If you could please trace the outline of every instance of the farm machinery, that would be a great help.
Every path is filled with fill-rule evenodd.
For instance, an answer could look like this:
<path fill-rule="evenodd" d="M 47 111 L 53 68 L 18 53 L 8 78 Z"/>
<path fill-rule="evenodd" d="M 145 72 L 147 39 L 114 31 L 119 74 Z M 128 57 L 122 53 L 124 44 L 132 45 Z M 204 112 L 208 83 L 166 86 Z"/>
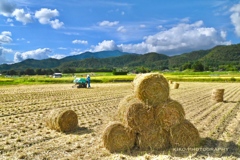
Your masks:
<path fill-rule="evenodd" d="M 71 87 L 73 87 L 77 86 L 77 88 L 87 88 L 87 82 L 85 78 L 75 78 L 73 82 L 76 84 Z"/>

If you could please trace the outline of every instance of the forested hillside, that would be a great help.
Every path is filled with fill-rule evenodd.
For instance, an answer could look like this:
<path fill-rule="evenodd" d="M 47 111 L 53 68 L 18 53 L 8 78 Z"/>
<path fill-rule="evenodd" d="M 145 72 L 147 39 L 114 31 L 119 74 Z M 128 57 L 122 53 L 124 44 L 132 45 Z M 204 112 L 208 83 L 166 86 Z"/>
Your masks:
<path fill-rule="evenodd" d="M 211 49 L 207 50 L 200 50 L 173 56 L 169 56 L 162 54 L 157 53 L 135 54 L 126 53 L 118 51 L 105 51 L 93 53 L 89 52 L 84 53 L 80 55 L 70 56 L 59 60 L 50 58 L 51 59 L 38 60 L 30 59 L 17 63 L 9 65 L 6 64 L 0 65 L 0 72 L 5 73 L 9 73 L 10 70 L 14 73 L 22 71 L 29 69 L 36 70 L 45 70 L 59 71 L 67 73 L 79 72 L 86 71 L 110 71 L 117 68 L 126 70 L 130 71 L 143 70 L 166 70 L 164 69 L 173 70 L 178 70 L 193 69 L 194 71 L 221 70 L 240 70 L 240 44 L 234 44 L 236 45 L 221 46 L 217 46 Z"/>

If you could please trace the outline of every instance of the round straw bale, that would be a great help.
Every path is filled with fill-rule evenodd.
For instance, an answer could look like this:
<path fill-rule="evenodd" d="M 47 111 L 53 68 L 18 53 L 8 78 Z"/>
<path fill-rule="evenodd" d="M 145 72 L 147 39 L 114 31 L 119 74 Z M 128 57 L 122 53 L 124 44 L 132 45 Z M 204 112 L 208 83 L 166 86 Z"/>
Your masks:
<path fill-rule="evenodd" d="M 174 82 L 173 87 L 173 89 L 178 89 L 180 84 L 176 82 Z"/>
<path fill-rule="evenodd" d="M 76 113 L 72 110 L 52 110 L 48 116 L 47 115 L 46 124 L 50 129 L 52 129 L 63 132 L 67 132 L 72 131 L 77 128 L 78 124 L 78 118 Z"/>
<path fill-rule="evenodd" d="M 213 89 L 212 92 L 211 99 L 217 102 L 222 102 L 223 101 L 224 89 Z"/>
<path fill-rule="evenodd" d="M 173 84 L 173 81 L 171 80 L 169 80 L 169 84 Z"/>
<path fill-rule="evenodd" d="M 169 134 L 161 128 L 160 127 L 156 127 L 149 130 L 146 130 L 137 134 L 137 142 L 136 140 L 138 146 L 140 150 L 161 150 L 166 149 L 170 147 Z"/>
<path fill-rule="evenodd" d="M 105 129 L 103 135 L 103 139 L 104 147 L 110 151 L 111 152 L 117 152 L 126 151 L 131 149 L 134 147 L 136 138 L 136 134 L 128 127 L 126 127 L 122 124 L 119 122 L 111 122 Z"/>
<path fill-rule="evenodd" d="M 169 96 L 169 85 L 167 81 L 164 76 L 158 73 L 148 73 L 146 74 L 142 74 L 136 78 L 133 82 L 134 90 L 135 95 L 142 101 L 146 104 L 148 104 L 152 106 L 155 106 L 166 101 Z"/>
<path fill-rule="evenodd" d="M 125 116 L 128 106 L 129 108 L 129 103 L 133 98 L 134 100 L 135 96 L 134 94 L 129 94 L 131 95 L 126 95 L 125 97 L 121 99 L 118 105 L 117 116 L 116 116 L 118 121 L 119 119 L 122 123 L 125 119 L 124 116 Z"/>
<path fill-rule="evenodd" d="M 185 112 L 182 106 L 178 101 L 174 100 L 173 100 L 169 98 L 167 102 L 162 106 L 158 106 L 156 107 L 154 112 L 155 114 L 156 123 L 160 125 L 161 127 L 167 131 L 171 130 L 169 129 L 180 123 L 184 120 L 185 116 Z"/>
<path fill-rule="evenodd" d="M 140 132 L 144 130 L 148 130 L 149 127 L 155 124 L 154 113 L 153 107 L 151 107 L 147 106 L 138 99 L 136 97 L 129 102 L 129 108 L 128 106 L 125 116 L 123 117 L 127 119 L 123 121 L 128 123 L 126 124 L 134 130 L 134 131 L 139 132 Z"/>
<path fill-rule="evenodd" d="M 192 123 L 185 119 L 183 122 L 174 127 L 170 129 L 170 142 L 173 148 L 174 147 L 180 147 L 184 148 L 191 147 L 197 147 L 199 145 L 200 141 L 200 136 L 198 131 Z"/>

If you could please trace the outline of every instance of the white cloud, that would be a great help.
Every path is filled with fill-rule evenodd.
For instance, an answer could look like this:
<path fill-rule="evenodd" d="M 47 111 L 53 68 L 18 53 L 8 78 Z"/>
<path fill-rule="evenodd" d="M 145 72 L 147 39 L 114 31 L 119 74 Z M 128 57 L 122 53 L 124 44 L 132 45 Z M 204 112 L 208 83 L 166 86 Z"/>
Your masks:
<path fill-rule="evenodd" d="M 6 17 L 15 17 L 16 20 L 23 23 L 24 25 L 31 22 L 32 21 L 32 17 L 30 13 L 25 13 L 24 9 L 17 9 L 14 3 L 12 2 L 11 4 L 9 1 L 5 0 L 1 0 L 0 3 L 0 15 L 2 15 Z M 13 22 L 12 19 L 8 18 L 7 21 L 7 23 L 9 23 Z M 13 24 L 9 24 L 12 26 L 13 26 Z"/>
<path fill-rule="evenodd" d="M 51 28 L 57 29 L 61 28 L 64 24 L 65 23 L 61 22 L 57 19 L 51 20 L 52 19 L 55 17 L 59 16 L 59 12 L 56 9 L 52 10 L 47 8 L 43 8 L 40 10 L 35 12 L 35 18 L 37 18 L 41 24 L 49 24 L 53 27 Z"/>
<path fill-rule="evenodd" d="M 147 25 L 142 24 L 138 27 L 143 28 L 147 27 L 145 26 Z"/>
<path fill-rule="evenodd" d="M 22 38 L 17 38 L 17 41 L 24 41 L 26 39 Z"/>
<path fill-rule="evenodd" d="M 82 40 L 73 40 L 72 43 L 75 44 L 82 44 L 87 45 L 88 43 L 88 41 Z"/>
<path fill-rule="evenodd" d="M 101 21 L 103 22 L 99 22 L 99 26 L 106 26 L 111 27 L 116 25 L 120 22 L 118 21 L 111 22 L 109 21 Z"/>
<path fill-rule="evenodd" d="M 61 59 L 67 56 L 65 55 L 57 54 L 49 57 L 52 58 L 57 59 Z"/>
<path fill-rule="evenodd" d="M 124 26 L 121 26 L 117 28 L 118 33 L 119 32 L 122 32 L 123 33 L 127 31 Z"/>
<path fill-rule="evenodd" d="M 57 19 L 50 21 L 50 26 L 51 24 L 52 28 L 57 29 L 61 28 L 64 24 L 65 23 L 61 22 Z"/>
<path fill-rule="evenodd" d="M 11 32 L 9 31 L 4 31 L 0 34 L 7 36 L 12 36 Z"/>
<path fill-rule="evenodd" d="M 157 29 L 162 29 L 163 27 L 164 26 L 161 25 L 157 26 Z"/>
<path fill-rule="evenodd" d="M 202 21 L 197 21 L 196 23 L 190 24 L 183 23 L 179 24 L 174 27 L 159 32 L 153 35 L 146 36 L 142 42 L 135 44 L 121 44 L 117 45 L 113 40 L 109 41 L 104 40 L 104 41 L 93 47 L 92 45 L 93 51 L 114 50 L 120 50 L 126 52 L 144 54 L 142 53 L 154 52 L 166 54 L 171 55 L 183 53 L 188 52 L 195 50 L 208 49 L 213 47 L 217 45 L 228 45 L 232 43 L 225 40 L 226 32 L 222 31 L 218 31 L 214 28 L 210 27 L 204 27 Z"/>
<path fill-rule="evenodd" d="M 0 35 L 0 44 L 4 43 L 3 44 L 11 43 L 12 42 L 12 38 L 10 36 L 12 35 L 11 32 L 7 31 L 3 31 Z"/>
<path fill-rule="evenodd" d="M 240 4 L 237 4 L 233 6 L 230 10 L 232 12 L 233 12 L 230 17 L 231 19 L 232 24 L 234 25 L 236 34 L 239 36 L 240 36 Z"/>
<path fill-rule="evenodd" d="M 13 50 L 12 49 L 8 49 L 0 46 L 0 64 L 9 62 L 6 60 L 6 55 L 8 54 L 12 54 L 13 52 Z"/>
<path fill-rule="evenodd" d="M 14 21 L 10 18 L 8 18 L 6 22 L 8 23 L 12 23 Z"/>
<path fill-rule="evenodd" d="M 117 46 L 113 40 L 104 40 L 104 41 L 100 43 L 99 42 L 97 46 L 92 46 L 93 50 L 91 51 L 95 52 L 109 50 L 119 50 L 118 46 Z"/>
<path fill-rule="evenodd" d="M 11 15 L 14 10 L 15 10 L 15 6 L 12 2 L 11 4 L 8 0 L 1 0 L 0 3 L 0 15 L 2 15 L 6 17 L 12 16 Z"/>
<path fill-rule="evenodd" d="M 224 38 L 225 38 L 223 32 L 219 32 L 215 29 L 214 28 L 210 28 L 202 27 L 203 23 L 202 21 L 198 21 L 195 23 L 191 24 L 187 24 L 183 23 L 176 26 L 168 30 L 163 31 L 158 33 L 154 35 L 151 35 L 146 37 L 144 42 L 139 44 L 131 45 L 124 46 L 124 45 L 121 46 L 124 52 L 125 51 L 138 52 L 143 51 L 140 53 L 150 52 L 154 52 L 170 54 L 174 54 L 188 52 L 193 50 L 208 49 L 215 46 L 215 45 L 226 44 L 230 44 L 230 42 L 226 42 Z"/>
<path fill-rule="evenodd" d="M 72 49 L 74 50 L 70 52 L 72 53 L 69 54 L 74 55 L 75 55 L 83 53 L 81 49 Z"/>
<path fill-rule="evenodd" d="M 40 48 L 38 49 L 29 51 L 21 53 L 20 52 L 16 52 L 14 56 L 14 62 L 18 62 L 28 59 L 44 59 L 49 58 L 49 55 L 52 51 L 48 48 Z"/>
<path fill-rule="evenodd" d="M 226 45 L 230 44 L 230 42 L 226 42 L 224 38 L 226 37 L 226 33 L 222 31 L 218 32 L 215 28 L 210 28 L 202 27 L 203 23 L 202 21 L 198 21 L 195 23 L 191 24 L 187 24 L 183 23 L 176 26 L 167 30 L 159 32 L 156 34 L 145 37 L 145 41 L 141 43 L 135 44 L 121 45 L 117 46 L 119 47 L 124 51 L 136 53 L 156 52 L 160 53 L 173 54 L 188 52 L 193 50 L 208 49 L 215 46 L 216 45 Z"/>
<path fill-rule="evenodd" d="M 225 39 L 227 35 L 228 34 L 224 31 L 221 31 L 220 33 L 222 38 Z"/>
<path fill-rule="evenodd" d="M 22 9 L 15 9 L 13 13 L 12 12 L 12 16 L 14 16 L 16 20 L 23 23 L 24 25 L 28 23 L 32 22 L 32 18 L 30 14 L 28 13 L 24 13 L 26 12 Z"/>

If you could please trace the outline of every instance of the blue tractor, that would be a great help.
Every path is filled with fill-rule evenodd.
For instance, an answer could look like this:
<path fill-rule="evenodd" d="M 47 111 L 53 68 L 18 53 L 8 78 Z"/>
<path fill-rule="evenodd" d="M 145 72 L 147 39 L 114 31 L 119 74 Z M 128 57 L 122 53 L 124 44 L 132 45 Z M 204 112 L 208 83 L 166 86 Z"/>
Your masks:
<path fill-rule="evenodd" d="M 76 84 L 73 86 L 72 87 L 78 86 L 76 87 L 78 88 L 87 88 L 87 82 L 85 78 L 75 78 L 73 82 Z"/>

